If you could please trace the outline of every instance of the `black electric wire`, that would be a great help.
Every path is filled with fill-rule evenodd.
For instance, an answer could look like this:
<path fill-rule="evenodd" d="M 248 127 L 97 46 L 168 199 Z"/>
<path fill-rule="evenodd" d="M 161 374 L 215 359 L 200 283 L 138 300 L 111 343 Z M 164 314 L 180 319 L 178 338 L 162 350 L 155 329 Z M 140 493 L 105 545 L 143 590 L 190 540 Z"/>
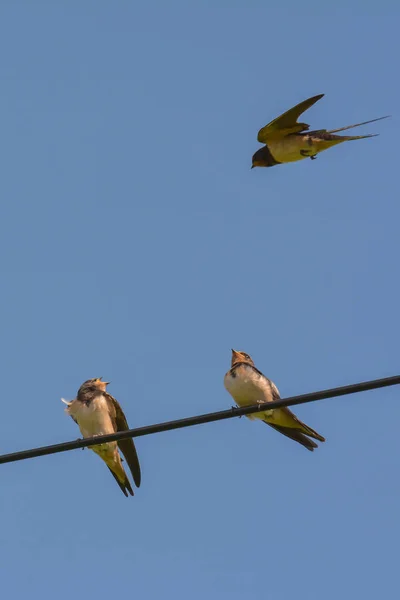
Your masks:
<path fill-rule="evenodd" d="M 79 448 L 88 447 L 99 444 L 133 437 L 135 438 L 143 436 L 192 426 L 241 416 L 263 411 L 306 403 L 376 389 L 400 384 L 400 375 L 391 377 L 353 384 L 346 386 L 284 398 L 271 402 L 240 408 L 233 407 L 227 410 L 151 425 L 125 431 L 67 442 L 6 454 L 0 456 L 0 464 L 8 463 L 51 454 L 68 451 Z"/>

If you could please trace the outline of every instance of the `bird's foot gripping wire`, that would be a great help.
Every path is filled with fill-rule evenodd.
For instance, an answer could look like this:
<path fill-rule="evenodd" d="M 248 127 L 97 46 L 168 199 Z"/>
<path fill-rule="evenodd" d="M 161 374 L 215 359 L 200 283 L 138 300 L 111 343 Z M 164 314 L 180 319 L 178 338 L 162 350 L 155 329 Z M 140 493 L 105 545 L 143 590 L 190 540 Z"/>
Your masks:
<path fill-rule="evenodd" d="M 232 406 L 231 409 L 232 413 L 236 413 L 235 412 L 238 407 L 239 406 Z M 242 418 L 243 415 L 239 415 L 239 418 Z"/>
<path fill-rule="evenodd" d="M 300 150 L 300 152 L 301 156 L 305 157 L 309 157 L 311 160 L 315 160 L 317 157 L 317 155 L 315 154 L 310 154 L 310 151 L 306 150 Z"/>

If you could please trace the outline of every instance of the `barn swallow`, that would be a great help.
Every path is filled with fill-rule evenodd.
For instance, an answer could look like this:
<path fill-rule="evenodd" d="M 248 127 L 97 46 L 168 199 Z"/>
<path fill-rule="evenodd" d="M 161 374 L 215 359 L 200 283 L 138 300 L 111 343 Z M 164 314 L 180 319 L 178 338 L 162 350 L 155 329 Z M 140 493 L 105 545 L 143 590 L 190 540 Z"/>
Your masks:
<path fill-rule="evenodd" d="M 69 402 L 61 399 L 68 407 L 64 410 L 78 425 L 84 438 L 128 430 L 129 428 L 126 418 L 117 400 L 106 391 L 109 382 L 105 382 L 100 378 L 86 380 L 78 390 L 77 397 Z M 140 487 L 141 475 L 139 462 L 134 443 L 132 438 L 106 443 L 90 448 L 103 459 L 125 496 L 134 495 L 130 482 L 122 465 L 122 460 L 118 448 L 121 450 L 128 464 L 136 486 Z"/>
<path fill-rule="evenodd" d="M 298 161 L 308 157 L 313 160 L 321 152 L 342 142 L 373 137 L 379 134 L 369 134 L 361 136 L 344 136 L 334 135 L 335 133 L 384 119 L 389 117 L 387 116 L 329 131 L 323 129 L 302 133 L 308 130 L 310 126 L 305 123 L 297 123 L 299 116 L 324 96 L 324 93 L 305 100 L 281 115 L 259 130 L 257 140 L 266 145 L 256 151 L 252 158 L 252 167 L 270 167 L 279 164 Z"/>
<path fill-rule="evenodd" d="M 259 403 L 271 402 L 280 399 L 280 394 L 275 384 L 256 368 L 251 357 L 244 352 L 232 350 L 231 369 L 225 374 L 224 383 L 225 387 L 240 408 Z M 251 419 L 260 419 L 284 435 L 296 441 L 312 452 L 318 445 L 309 438 L 313 438 L 322 442 L 326 439 L 297 418 L 288 408 L 267 410 L 263 412 L 246 415 Z"/>

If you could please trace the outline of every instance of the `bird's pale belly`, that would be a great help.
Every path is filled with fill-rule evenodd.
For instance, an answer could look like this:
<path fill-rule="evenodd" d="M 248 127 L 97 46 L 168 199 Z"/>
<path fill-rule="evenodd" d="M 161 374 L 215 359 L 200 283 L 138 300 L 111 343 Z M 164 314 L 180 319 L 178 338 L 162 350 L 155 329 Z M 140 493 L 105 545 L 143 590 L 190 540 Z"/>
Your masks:
<path fill-rule="evenodd" d="M 84 437 L 114 433 L 114 429 L 107 410 L 105 410 L 103 404 L 104 400 L 101 398 L 96 398 L 88 405 L 79 402 L 77 410 L 73 411 L 73 416 L 77 421 L 81 432 Z M 115 453 L 116 442 L 110 442 L 108 443 L 90 447 L 93 451 L 102 456 Z"/>
<path fill-rule="evenodd" d="M 266 401 L 266 395 L 262 385 L 258 382 L 254 382 L 251 378 L 235 376 L 235 378 L 228 374 L 225 378 L 225 387 L 232 396 L 238 406 L 243 407 L 256 404 L 261 403 Z M 274 411 L 268 411 L 265 413 L 256 413 L 247 415 L 249 419 L 264 418 L 269 414 L 270 414 Z"/>
<path fill-rule="evenodd" d="M 318 151 L 314 146 L 309 138 L 305 136 L 287 136 L 286 138 L 276 141 L 270 141 L 268 144 L 269 149 L 275 160 L 280 163 L 293 162 L 307 158 L 317 153 Z"/>

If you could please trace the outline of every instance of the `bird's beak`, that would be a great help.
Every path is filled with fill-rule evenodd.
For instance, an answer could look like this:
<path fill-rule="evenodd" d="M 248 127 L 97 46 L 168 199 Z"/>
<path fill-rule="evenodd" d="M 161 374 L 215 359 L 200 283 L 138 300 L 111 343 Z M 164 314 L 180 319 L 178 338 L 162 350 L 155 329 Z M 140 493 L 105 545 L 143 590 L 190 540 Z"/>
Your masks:
<path fill-rule="evenodd" d="M 233 349 L 232 348 L 232 352 L 231 365 L 232 366 L 236 363 L 241 361 L 242 358 L 240 353 L 237 351 Z"/>
<path fill-rule="evenodd" d="M 253 169 L 255 165 L 253 165 L 252 164 L 251 169 Z"/>

